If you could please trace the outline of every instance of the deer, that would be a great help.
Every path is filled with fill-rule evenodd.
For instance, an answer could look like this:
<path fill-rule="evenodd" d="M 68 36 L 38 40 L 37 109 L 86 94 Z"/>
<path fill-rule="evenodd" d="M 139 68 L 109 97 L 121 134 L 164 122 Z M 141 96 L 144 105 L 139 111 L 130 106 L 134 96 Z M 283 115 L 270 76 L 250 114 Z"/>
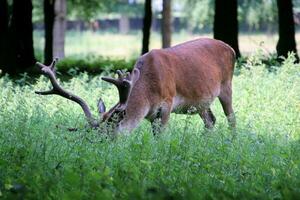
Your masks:
<path fill-rule="evenodd" d="M 185 114 L 198 114 L 203 121 L 205 128 L 212 129 L 216 123 L 216 119 L 210 107 L 213 101 L 218 98 L 221 104 L 230 128 L 235 128 L 236 122 L 232 104 L 232 81 L 236 57 L 235 52 L 230 46 L 223 42 L 218 40 L 206 38 L 200 38 L 163 49 L 154 49 L 138 58 L 130 74 L 117 70 L 118 78 L 106 77 L 101 77 L 101 79 L 116 86 L 119 94 L 119 100 L 112 108 L 107 111 L 104 103 L 101 97 L 98 101 L 98 106 L 99 119 L 94 118 L 88 105 L 82 98 L 62 88 L 59 84 L 56 77 L 55 70 L 56 59 L 48 66 L 38 62 L 36 64 L 41 70 L 43 74 L 49 77 L 53 88 L 47 91 L 36 91 L 36 94 L 43 95 L 59 95 L 77 103 L 81 106 L 89 125 L 94 128 L 98 127 L 103 123 L 111 123 L 115 125 L 114 129 L 117 133 L 126 132 L 130 133 L 144 119 L 149 120 L 152 124 L 159 123 L 159 127 L 165 127 L 170 117 L 170 113 Z"/>

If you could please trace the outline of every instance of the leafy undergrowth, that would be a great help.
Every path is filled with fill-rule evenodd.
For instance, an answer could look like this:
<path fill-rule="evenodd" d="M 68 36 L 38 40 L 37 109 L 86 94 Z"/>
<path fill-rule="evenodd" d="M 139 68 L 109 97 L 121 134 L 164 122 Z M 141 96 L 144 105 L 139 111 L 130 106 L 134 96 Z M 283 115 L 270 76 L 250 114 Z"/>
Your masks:
<path fill-rule="evenodd" d="M 65 58 L 58 62 L 57 67 L 58 70 L 63 73 L 67 72 L 72 73 L 72 71 L 79 72 L 85 71 L 91 73 L 97 73 L 105 71 L 113 71 L 119 69 L 124 69 L 131 70 L 135 64 L 135 60 L 133 59 L 128 60 L 122 59 L 115 59 L 117 58 L 112 59 L 106 58 L 99 56 L 95 56 L 89 55 L 91 56 L 83 57 L 71 57 Z"/>
<path fill-rule="evenodd" d="M 21 80 L 17 84 L 6 77 L 0 78 L 0 199 L 16 198 L 35 199 L 276 199 L 294 199 L 300 196 L 300 65 L 293 65 L 293 58 L 288 58 L 276 72 L 269 73 L 258 58 L 252 57 L 245 63 L 245 67 L 234 78 L 234 106 L 237 118 L 237 128 L 235 138 L 227 128 L 227 124 L 218 100 L 213 104 L 212 109 L 217 118 L 217 126 L 211 131 L 205 131 L 199 116 L 172 115 L 168 128 L 157 137 L 152 136 L 149 124 L 145 120 L 131 135 L 120 135 L 114 139 L 103 134 L 103 129 L 93 130 L 85 128 L 86 123 L 79 106 L 60 97 L 35 95 L 33 91 L 49 88 L 49 81 L 41 76 L 33 86 Z M 96 115 L 96 102 L 100 95 L 109 106 L 117 101 L 117 89 L 101 81 L 100 77 L 90 77 L 85 73 L 63 83 L 64 87 L 80 95 L 89 103 Z M 68 127 L 79 127 L 79 132 L 67 132 Z"/>

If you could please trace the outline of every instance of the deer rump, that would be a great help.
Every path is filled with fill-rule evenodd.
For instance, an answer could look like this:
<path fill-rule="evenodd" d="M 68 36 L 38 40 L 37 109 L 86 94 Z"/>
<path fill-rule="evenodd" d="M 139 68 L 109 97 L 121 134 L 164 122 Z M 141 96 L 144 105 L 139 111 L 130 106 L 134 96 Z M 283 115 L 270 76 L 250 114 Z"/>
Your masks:
<path fill-rule="evenodd" d="M 194 114 L 198 113 L 204 122 L 206 128 L 212 128 L 216 120 L 210 108 L 211 104 L 216 97 L 218 97 L 222 105 L 225 114 L 231 127 L 235 127 L 235 119 L 232 107 L 232 79 L 235 61 L 235 53 L 233 49 L 226 44 L 220 41 L 212 39 L 199 39 L 183 43 L 170 48 L 153 50 L 145 54 L 138 59 L 131 73 L 124 73 L 117 71 L 119 77 L 116 79 L 108 77 L 102 77 L 103 80 L 112 83 L 118 88 L 119 96 L 119 102 L 108 111 L 106 113 L 104 102 L 100 99 L 98 103 L 98 111 L 100 115 L 100 120 L 95 120 L 92 115 L 88 106 L 81 98 L 71 93 L 64 90 L 57 82 L 54 68 L 56 61 L 55 59 L 49 67 L 37 62 L 43 73 L 49 77 L 53 87 L 50 91 L 36 93 L 42 95 L 56 94 L 78 103 L 82 108 L 89 123 L 93 127 L 97 127 L 103 122 L 109 122 L 115 124 L 116 132 L 129 132 L 137 126 L 142 119 L 146 118 L 152 123 L 158 121 L 161 127 L 167 124 L 171 112 L 186 114 Z"/>

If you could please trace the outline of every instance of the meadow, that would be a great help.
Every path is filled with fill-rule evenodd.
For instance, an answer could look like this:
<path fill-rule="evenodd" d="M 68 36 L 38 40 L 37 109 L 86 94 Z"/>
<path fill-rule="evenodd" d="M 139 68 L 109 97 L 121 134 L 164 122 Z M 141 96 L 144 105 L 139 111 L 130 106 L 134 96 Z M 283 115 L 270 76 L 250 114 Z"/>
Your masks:
<path fill-rule="evenodd" d="M 105 32 L 97 32 L 85 31 L 81 32 L 77 31 L 68 31 L 66 35 L 65 52 L 67 57 L 73 57 L 75 58 L 86 57 L 90 55 L 102 56 L 112 58 L 130 59 L 134 58 L 135 59 L 140 55 L 141 51 L 142 36 L 141 32 L 133 32 L 126 35 L 117 33 Z M 239 33 L 239 44 L 241 53 L 246 56 L 255 53 L 257 49 L 262 49 L 267 54 L 271 54 L 276 52 L 276 45 L 278 38 L 278 34 L 256 33 L 247 33 Z M 172 34 L 172 46 L 182 42 L 202 37 L 208 37 L 212 38 L 212 34 L 189 34 L 185 32 L 181 32 Z M 35 31 L 34 36 L 34 44 L 37 56 L 39 57 L 42 53 L 44 44 L 43 32 Z M 150 40 L 150 49 L 157 48 L 161 48 L 161 35 L 156 32 L 152 32 Z M 298 52 L 300 52 L 300 31 L 296 35 L 296 42 L 298 45 Z"/>
<path fill-rule="evenodd" d="M 165 131 L 156 137 L 152 135 L 149 123 L 145 121 L 130 135 L 120 135 L 115 139 L 106 134 L 104 127 L 94 130 L 87 128 L 83 114 L 79 106 L 65 99 L 55 96 L 39 96 L 34 93 L 35 90 L 42 90 L 50 87 L 49 81 L 42 76 L 33 80 L 26 75 L 15 81 L 6 76 L 0 78 L 0 198 L 5 199 L 171 199 L 297 199 L 300 195 L 300 64 L 293 64 L 293 56 L 285 60 L 280 68 L 269 72 L 261 60 L 264 55 L 255 55 L 248 58 L 241 69 L 236 70 L 233 80 L 234 106 L 237 118 L 237 127 L 235 135 L 229 130 L 219 102 L 215 101 L 212 107 L 218 122 L 213 130 L 205 130 L 199 116 L 192 116 L 172 114 L 170 122 Z M 89 76 L 86 72 L 60 84 L 69 90 L 83 97 L 91 106 L 96 116 L 96 103 L 100 95 L 109 107 L 117 102 L 117 90 L 112 86 L 100 80 L 100 76 Z M 78 127 L 78 132 L 68 132 L 68 127 Z M 118 44 L 116 48 L 122 49 L 125 45 Z"/>

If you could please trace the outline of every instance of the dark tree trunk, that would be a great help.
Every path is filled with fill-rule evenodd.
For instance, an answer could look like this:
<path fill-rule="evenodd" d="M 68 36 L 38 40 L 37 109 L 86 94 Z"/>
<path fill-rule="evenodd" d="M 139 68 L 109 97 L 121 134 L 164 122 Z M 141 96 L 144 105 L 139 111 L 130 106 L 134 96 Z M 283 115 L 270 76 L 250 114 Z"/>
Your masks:
<path fill-rule="evenodd" d="M 45 43 L 44 56 L 45 64 L 48 65 L 52 62 L 53 56 L 53 35 L 54 19 L 55 15 L 54 10 L 54 6 L 55 0 L 44 0 L 44 15 L 45 33 Z"/>
<path fill-rule="evenodd" d="M 299 58 L 297 54 L 296 44 L 295 39 L 295 31 L 293 13 L 293 7 L 292 0 L 277 0 L 278 11 L 279 27 L 279 39 L 276 48 L 278 56 L 282 56 L 286 57 L 288 56 L 288 52 L 294 52 L 296 55 L 297 62 L 299 62 Z"/>
<path fill-rule="evenodd" d="M 172 25 L 171 8 L 171 0 L 163 0 L 163 4 L 162 19 L 162 25 L 161 29 L 162 33 L 162 47 L 165 48 L 170 47 L 171 45 L 171 33 Z"/>
<path fill-rule="evenodd" d="M 32 9 L 33 9 L 31 0 L 14 0 L 13 3 L 12 15 L 11 22 L 9 28 L 9 34 L 8 38 L 9 44 L 9 48 L 7 70 L 8 73 L 14 73 L 25 72 L 29 67 L 33 66 L 35 62 L 33 44 L 33 37 L 32 14 Z"/>
<path fill-rule="evenodd" d="M 7 41 L 8 23 L 8 7 L 7 0 L 0 0 L 0 69 L 3 69 L 6 64 L 6 60 L 7 54 L 6 49 L 5 47 L 7 46 L 6 41 Z"/>
<path fill-rule="evenodd" d="M 8 26 L 8 7 L 7 0 L 0 0 L 0 38 L 1 38 L 5 35 L 7 34 Z"/>
<path fill-rule="evenodd" d="M 152 0 L 145 0 L 144 14 L 143 25 L 143 33 L 142 50 L 142 54 L 144 54 L 148 52 L 149 50 L 149 46 L 150 34 L 152 19 L 152 4 L 151 6 Z"/>
<path fill-rule="evenodd" d="M 237 8 L 237 0 L 232 0 L 228 1 L 224 0 L 215 0 L 215 5 L 214 26 L 214 38 L 217 39 L 221 40 L 226 43 L 230 45 L 235 51 L 237 57 L 240 57 L 240 53 L 238 43 L 238 29 Z"/>

